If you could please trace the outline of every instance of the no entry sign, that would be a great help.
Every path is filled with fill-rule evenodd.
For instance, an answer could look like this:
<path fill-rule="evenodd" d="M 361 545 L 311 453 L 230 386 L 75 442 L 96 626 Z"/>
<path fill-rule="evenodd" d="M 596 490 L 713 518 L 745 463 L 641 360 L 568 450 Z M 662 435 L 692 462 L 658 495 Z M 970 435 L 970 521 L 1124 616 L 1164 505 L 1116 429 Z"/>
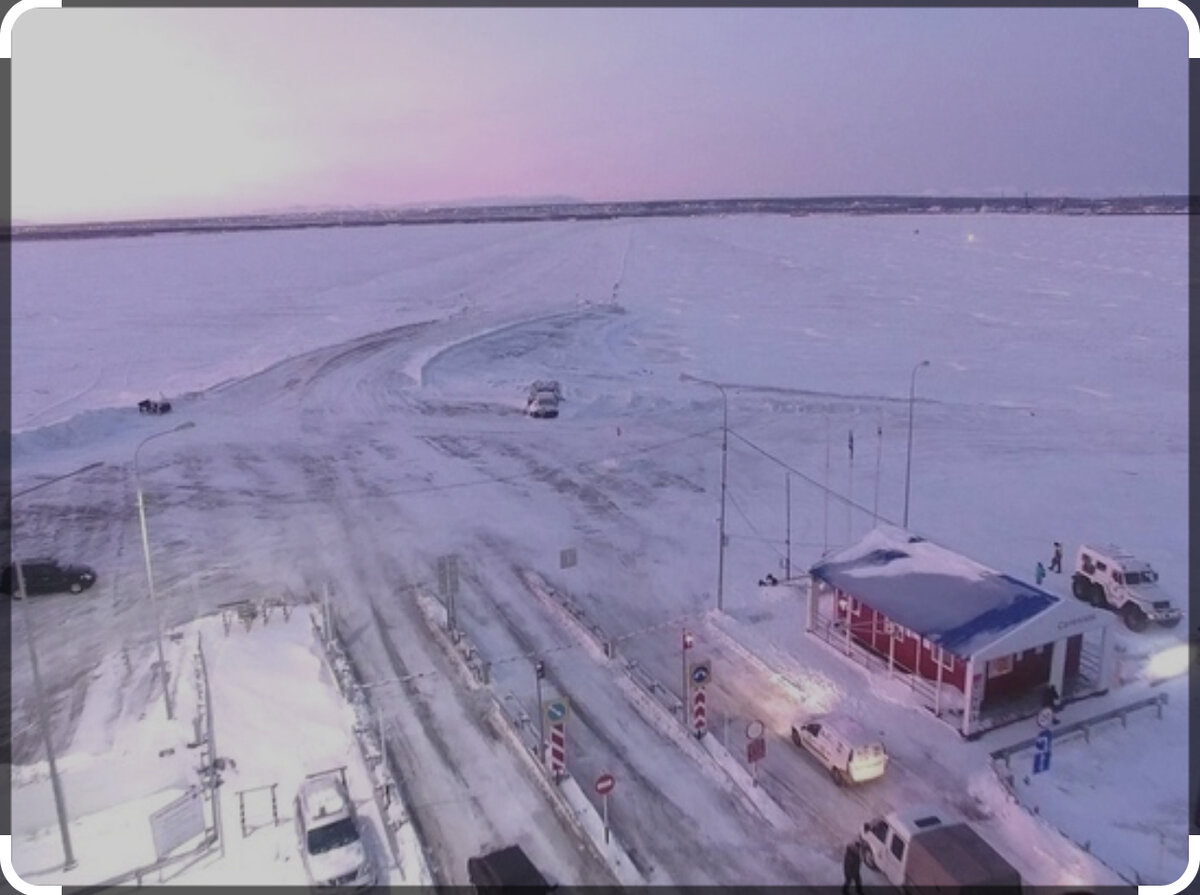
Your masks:
<path fill-rule="evenodd" d="M 594 786 L 598 795 L 607 795 L 612 792 L 615 787 L 615 779 L 610 773 L 604 773 L 597 777 Z"/>

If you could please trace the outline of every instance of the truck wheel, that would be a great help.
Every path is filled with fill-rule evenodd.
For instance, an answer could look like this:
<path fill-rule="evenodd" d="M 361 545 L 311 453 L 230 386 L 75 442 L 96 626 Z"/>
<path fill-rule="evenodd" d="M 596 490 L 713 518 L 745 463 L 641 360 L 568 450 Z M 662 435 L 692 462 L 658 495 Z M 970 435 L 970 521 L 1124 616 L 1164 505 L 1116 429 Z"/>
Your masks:
<path fill-rule="evenodd" d="M 1148 620 L 1145 615 L 1136 605 L 1129 603 L 1123 607 L 1121 614 L 1125 624 L 1131 631 L 1140 632 L 1146 628 Z"/>
<path fill-rule="evenodd" d="M 1072 591 L 1074 596 L 1079 600 L 1086 602 L 1091 602 L 1091 583 L 1083 576 L 1077 574 L 1072 577 Z"/>
<path fill-rule="evenodd" d="M 1095 606 L 1099 608 L 1108 608 L 1109 605 L 1106 596 L 1105 591 L 1103 586 L 1097 583 L 1093 583 L 1091 589 L 1091 598 L 1090 602 Z"/>
<path fill-rule="evenodd" d="M 1160 625 L 1165 628 L 1175 628 L 1181 621 L 1183 616 L 1179 616 L 1161 621 Z"/>
<path fill-rule="evenodd" d="M 845 786 L 845 777 L 842 771 L 838 768 L 833 768 L 831 771 L 831 775 L 835 784 L 840 787 Z"/>

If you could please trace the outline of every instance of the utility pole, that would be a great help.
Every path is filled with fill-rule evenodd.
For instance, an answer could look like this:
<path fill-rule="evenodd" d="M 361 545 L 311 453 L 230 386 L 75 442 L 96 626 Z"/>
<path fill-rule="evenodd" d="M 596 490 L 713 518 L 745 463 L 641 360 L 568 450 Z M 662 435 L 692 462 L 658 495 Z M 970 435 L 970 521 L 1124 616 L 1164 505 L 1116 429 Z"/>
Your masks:
<path fill-rule="evenodd" d="M 173 711 L 170 699 L 168 680 L 168 666 L 164 657 L 161 616 L 157 603 L 152 568 L 143 492 L 138 461 L 138 453 L 151 440 L 194 427 L 194 422 L 186 421 L 169 430 L 152 434 L 141 441 L 134 452 L 134 468 L 137 504 L 151 607 L 155 622 L 158 660 L 167 720 L 173 719 Z"/>
<path fill-rule="evenodd" d="M 32 617 L 21 562 L 14 555 L 13 566 L 18 601 L 21 605 L 27 645 L 32 671 L 39 728 L 46 753 L 52 791 L 64 855 L 63 870 L 71 870 L 77 865 L 70 838 L 65 798 L 54 752 L 48 710 L 37 657 L 36 636 L 36 627 Z M 34 486 L 12 494 L 13 499 L 99 467 L 104 463 L 97 461 L 66 474 L 49 479 Z"/>
<path fill-rule="evenodd" d="M 878 510 L 880 481 L 882 450 L 882 427 L 880 423 L 877 427 L 877 456 L 874 497 L 873 512 L 873 525 L 878 525 Z"/>
<path fill-rule="evenodd" d="M 848 450 L 849 454 L 848 473 L 847 516 L 847 545 L 852 542 L 853 486 L 853 476 L 854 442 L 853 431 L 850 430 L 848 438 Z"/>
<path fill-rule="evenodd" d="M 908 523 L 911 465 L 913 430 L 913 418 L 915 398 L 915 377 L 918 369 L 929 366 L 930 362 L 926 360 L 922 360 L 913 367 L 910 382 L 908 425 L 908 443 L 906 459 L 905 492 L 903 519 L 903 526 L 907 529 Z"/>
<path fill-rule="evenodd" d="M 829 531 L 829 498 L 830 488 L 829 484 L 830 462 L 830 429 L 828 416 L 826 419 L 826 443 L 824 477 L 824 538 L 823 555 L 828 553 Z"/>
<path fill-rule="evenodd" d="M 785 472 L 785 491 L 786 513 L 786 547 L 785 570 L 785 579 L 790 580 L 791 576 L 791 512 L 790 489 L 790 472 Z"/>
<path fill-rule="evenodd" d="M 724 388 L 718 385 L 722 395 L 723 405 L 722 471 L 721 480 L 721 502 L 719 528 L 720 536 L 717 601 L 717 611 L 723 611 L 724 554 L 726 543 L 725 523 L 726 511 L 727 467 L 728 441 L 728 407 L 727 396 Z"/>
<path fill-rule="evenodd" d="M 724 554 L 727 540 L 725 532 L 728 441 L 728 402 L 726 388 L 718 383 L 692 376 L 686 373 L 680 373 L 680 380 L 693 381 L 714 386 L 721 392 L 723 409 L 722 422 L 722 451 L 721 496 L 719 523 L 718 575 L 717 590 L 717 610 L 723 612 Z"/>
<path fill-rule="evenodd" d="M 545 712 L 542 700 L 542 692 L 541 683 L 545 673 L 544 661 L 538 659 L 535 664 L 537 708 L 539 732 L 538 759 L 544 771 L 545 769 L 545 747 L 544 716 Z"/>
<path fill-rule="evenodd" d="M 64 854 L 64 869 L 69 870 L 76 866 L 69 834 L 64 795 L 57 768 L 51 737 L 49 719 L 45 703 L 44 693 L 35 646 L 35 627 L 28 608 L 28 599 L 20 559 L 14 559 L 14 568 L 17 581 L 18 597 L 23 609 L 27 643 L 33 675 L 39 724 L 47 757 Z"/>
<path fill-rule="evenodd" d="M 694 636 L 685 629 L 682 636 L 681 663 L 682 667 L 681 720 L 686 730 L 688 724 L 689 678 L 687 668 L 687 652 L 694 644 Z"/>

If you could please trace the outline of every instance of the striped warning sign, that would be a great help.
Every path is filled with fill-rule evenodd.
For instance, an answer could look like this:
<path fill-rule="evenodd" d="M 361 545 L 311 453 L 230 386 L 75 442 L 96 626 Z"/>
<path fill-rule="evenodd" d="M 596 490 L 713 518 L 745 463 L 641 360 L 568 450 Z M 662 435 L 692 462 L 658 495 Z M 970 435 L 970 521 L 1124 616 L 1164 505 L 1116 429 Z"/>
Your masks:
<path fill-rule="evenodd" d="M 696 735 L 699 736 L 705 732 L 707 724 L 706 717 L 706 699 L 705 690 L 702 686 L 694 689 L 692 714 L 693 718 L 693 728 Z"/>
<path fill-rule="evenodd" d="M 551 724 L 550 737 L 550 770 L 556 775 L 562 774 L 565 770 L 565 725 L 561 723 Z"/>

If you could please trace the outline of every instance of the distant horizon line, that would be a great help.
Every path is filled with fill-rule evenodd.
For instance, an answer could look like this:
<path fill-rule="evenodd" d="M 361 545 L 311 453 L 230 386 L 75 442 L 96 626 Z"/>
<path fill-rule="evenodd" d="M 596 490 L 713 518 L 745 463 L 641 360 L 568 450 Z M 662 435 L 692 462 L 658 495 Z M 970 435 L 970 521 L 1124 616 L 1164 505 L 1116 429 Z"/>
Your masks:
<path fill-rule="evenodd" d="M 208 233 L 342 227 L 604 220 L 623 218 L 766 214 L 801 216 L 817 214 L 861 215 L 1006 213 L 1011 214 L 1121 215 L 1138 214 L 1192 214 L 1190 194 L 1165 194 L 1087 198 L 1062 196 L 915 196 L 862 194 L 821 197 L 717 199 L 627 200 L 613 202 L 525 201 L 521 204 L 415 204 L 404 206 L 292 206 L 287 210 L 186 217 L 50 223 L 13 223 L 3 234 L 9 241 L 130 237 L 169 233 Z"/>
<path fill-rule="evenodd" d="M 933 194 L 883 193 L 836 193 L 807 195 L 599 200 L 586 200 L 563 196 L 531 197 L 526 198 L 504 197 L 404 203 L 321 204 L 295 204 L 240 212 L 172 215 L 152 217 L 123 217 L 74 220 L 50 220 L 14 219 L 9 222 L 10 231 L 37 229 L 79 228 L 128 225 L 150 225 L 223 220 L 236 221 L 314 215 L 427 211 L 498 211 L 553 207 L 558 208 L 604 208 L 645 206 L 759 203 L 884 201 L 969 203 L 1000 202 L 1025 202 L 1043 204 L 1047 202 L 1091 203 L 1166 200 L 1174 202 L 1189 199 L 1190 193 L 1120 193 L 1098 196 L 1062 194 L 1025 194 Z"/>

